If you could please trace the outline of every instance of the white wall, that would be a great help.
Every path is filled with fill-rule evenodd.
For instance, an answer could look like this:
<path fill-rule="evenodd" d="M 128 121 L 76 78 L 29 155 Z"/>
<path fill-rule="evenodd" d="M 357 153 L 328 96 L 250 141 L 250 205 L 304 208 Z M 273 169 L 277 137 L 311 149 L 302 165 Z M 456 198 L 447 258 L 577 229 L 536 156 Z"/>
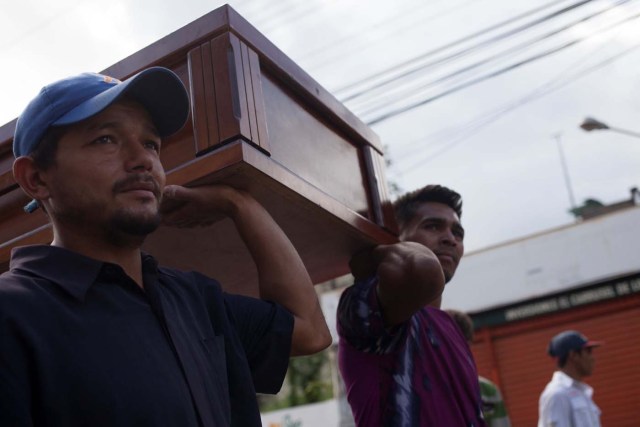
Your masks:
<path fill-rule="evenodd" d="M 337 427 L 339 424 L 339 410 L 338 401 L 334 399 L 323 402 L 284 409 L 261 414 L 262 422 L 263 427 Z"/>
<path fill-rule="evenodd" d="M 640 271 L 640 207 L 634 207 L 553 230 L 471 253 L 464 256 L 453 279 L 446 287 L 443 299 L 443 308 L 453 308 L 474 312 L 529 299 L 591 283 L 624 274 Z"/>

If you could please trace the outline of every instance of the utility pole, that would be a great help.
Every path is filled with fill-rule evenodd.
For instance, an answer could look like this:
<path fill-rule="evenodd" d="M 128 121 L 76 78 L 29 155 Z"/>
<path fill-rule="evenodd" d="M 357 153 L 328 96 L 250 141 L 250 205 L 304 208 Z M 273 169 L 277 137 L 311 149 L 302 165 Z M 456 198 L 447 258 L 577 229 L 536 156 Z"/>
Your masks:
<path fill-rule="evenodd" d="M 561 133 L 557 133 L 553 135 L 553 136 L 556 141 L 559 153 L 561 164 L 568 193 L 571 207 L 571 209 L 575 209 L 576 205 L 569 174 L 564 152 L 563 147 L 562 149 Z"/>

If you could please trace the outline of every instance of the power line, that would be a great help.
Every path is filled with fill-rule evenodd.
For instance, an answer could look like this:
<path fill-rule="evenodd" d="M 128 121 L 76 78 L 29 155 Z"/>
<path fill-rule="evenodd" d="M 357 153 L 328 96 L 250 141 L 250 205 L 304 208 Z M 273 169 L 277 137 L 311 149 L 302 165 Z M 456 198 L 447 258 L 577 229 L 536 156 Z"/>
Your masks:
<path fill-rule="evenodd" d="M 353 37 L 349 38 L 348 41 L 358 43 L 348 48 L 346 48 L 344 43 L 335 43 L 341 49 L 337 49 L 334 45 L 322 50 L 330 54 L 328 55 L 316 55 L 312 57 L 316 60 L 307 66 L 317 71 L 332 65 L 335 61 L 351 55 L 354 50 L 360 53 L 364 50 L 375 46 L 374 42 L 388 36 L 386 33 L 392 33 L 396 37 L 400 34 L 414 28 L 418 22 L 422 26 L 428 23 L 451 13 L 470 4 L 477 4 L 480 0 L 467 0 L 462 3 L 455 5 L 443 11 L 427 16 L 415 13 L 416 9 L 404 11 L 402 15 L 397 15 L 396 18 L 385 19 L 383 28 L 389 29 L 385 32 L 379 31 L 374 32 L 375 37 L 371 37 L 367 30 L 372 28 L 371 26 L 361 29 L 358 33 L 366 33 L 370 36 L 365 40 Z M 397 18 L 404 18 L 403 26 L 398 27 L 390 25 Z M 423 1 L 423 4 L 432 6 L 432 2 Z M 373 29 L 380 26 L 374 25 Z"/>
<path fill-rule="evenodd" d="M 611 42 L 611 37 L 608 41 L 592 51 L 581 59 L 577 61 L 560 73 L 553 79 L 535 89 L 527 95 L 516 100 L 501 106 L 488 113 L 484 114 L 469 121 L 466 124 L 458 126 L 454 133 L 462 134 L 471 129 L 475 130 L 475 125 L 479 123 L 484 124 L 485 119 L 489 119 L 489 124 L 492 120 L 492 117 L 497 116 L 515 109 L 546 94 L 554 90 L 551 86 L 555 84 L 562 86 L 566 84 L 573 78 L 569 72 L 578 70 L 583 64 L 587 60 L 594 57 Z M 435 139 L 449 139 L 451 132 L 441 131 L 405 144 L 406 147 L 422 144 L 427 141 L 431 142 Z M 598 64 L 606 63 L 605 65 L 609 63 L 610 57 Z M 635 46 L 628 50 L 631 51 L 639 46 Z M 596 66 L 587 68 L 592 71 L 591 68 L 597 68 L 597 63 Z M 630 53 L 626 51 L 622 54 Z M 577 75 L 581 74 L 578 71 Z"/>
<path fill-rule="evenodd" d="M 622 58 L 640 48 L 640 44 L 636 44 L 591 66 L 576 72 L 561 80 L 562 74 L 523 97 L 502 107 L 482 116 L 472 120 L 460 131 L 460 136 L 454 139 L 433 154 L 428 155 L 426 158 L 420 158 L 416 161 L 414 155 L 411 156 L 415 161 L 405 168 L 402 168 L 403 172 L 408 172 L 413 170 L 417 167 L 422 166 L 433 160 L 464 142 L 479 130 L 496 121 L 519 108 L 531 102 L 554 92 L 577 80 Z M 564 71 L 575 69 L 575 65 Z M 417 142 L 424 142 L 424 140 L 416 141 Z"/>
<path fill-rule="evenodd" d="M 397 99 L 403 99 L 408 96 L 414 96 L 424 90 L 445 82 L 481 67 L 499 59 L 523 52 L 528 48 L 551 38 L 580 24 L 582 24 L 599 16 L 624 3 L 630 0 L 622 0 L 613 5 L 561 27 L 533 39 L 529 40 L 503 51 L 461 68 L 444 76 L 428 82 L 419 86 L 414 85 L 409 87 L 403 92 L 398 92 L 401 88 L 396 89 L 394 96 Z M 375 99 L 377 93 L 367 94 L 367 98 L 359 102 L 363 103 L 366 102 L 369 108 L 358 113 L 365 116 L 372 113 L 381 108 L 380 105 L 371 105 Z M 389 107 L 389 100 L 385 98 L 383 107 Z M 389 92 L 382 94 L 378 93 L 377 96 L 383 95 L 387 98 L 389 98 Z M 352 103 L 351 108 L 357 108 Z"/>
<path fill-rule="evenodd" d="M 374 23 L 363 28 L 356 28 L 349 32 L 343 33 L 341 37 L 337 39 L 329 40 L 327 44 L 315 49 L 309 49 L 302 55 L 297 58 L 300 60 L 304 60 L 310 57 L 315 57 L 324 52 L 335 51 L 335 45 L 344 48 L 344 43 L 347 42 L 353 41 L 356 35 L 386 26 L 390 23 L 402 19 L 406 19 L 407 12 L 404 9 L 391 17 L 385 17 L 381 20 Z M 428 6 L 432 6 L 432 2 L 418 0 L 418 6 L 413 8 L 412 15 L 418 10 Z M 470 2 L 476 0 L 468 0 Z"/>
<path fill-rule="evenodd" d="M 318 10 L 322 6 L 314 5 L 310 2 L 304 4 L 311 7 L 301 8 L 293 8 L 287 9 L 287 12 L 294 12 L 287 14 L 286 13 L 277 15 L 277 19 L 272 19 L 263 26 L 263 31 L 268 32 L 272 31 L 284 20 L 295 21 L 304 16 L 310 16 L 312 11 Z"/>
<path fill-rule="evenodd" d="M 256 4 L 256 10 L 252 14 L 252 20 L 257 28 L 261 28 L 264 24 L 272 22 L 273 20 L 277 20 L 278 17 L 285 12 L 291 9 L 291 5 L 289 1 L 283 0 L 277 2 L 270 2 L 268 8 L 264 8 L 264 4 Z"/>
<path fill-rule="evenodd" d="M 374 118 L 365 122 L 369 125 L 376 124 L 398 115 L 427 104 L 436 100 L 464 89 L 521 67 L 525 65 L 554 54 L 573 46 L 602 32 L 607 31 L 617 26 L 638 18 L 640 14 L 636 14 L 603 29 L 594 32 L 586 36 L 579 38 L 530 57 L 500 69 L 471 80 L 467 82 L 441 92 L 440 93 L 418 101 L 403 107 L 393 109 Z"/>
<path fill-rule="evenodd" d="M 434 49 L 396 65 L 386 70 L 376 73 L 358 81 L 338 89 L 334 91 L 335 95 L 364 85 L 367 83 L 391 74 L 395 71 L 411 65 L 466 42 L 474 39 L 503 27 L 521 20 L 557 4 L 556 0 L 538 7 L 527 11 L 521 14 L 485 28 L 479 31 Z M 480 43 L 481 47 L 512 36 L 518 33 L 568 12 L 586 4 L 594 0 L 582 0 L 516 28 L 500 34 Z M 342 98 L 344 102 L 356 97 L 368 91 L 385 85 L 394 80 L 416 72 L 417 70 L 409 70 L 399 75 L 395 75 L 382 81 L 366 87 L 353 94 Z M 418 70 L 447 60 L 464 54 L 478 48 L 478 44 L 469 48 L 464 49 L 449 56 L 431 63 L 421 66 Z"/>

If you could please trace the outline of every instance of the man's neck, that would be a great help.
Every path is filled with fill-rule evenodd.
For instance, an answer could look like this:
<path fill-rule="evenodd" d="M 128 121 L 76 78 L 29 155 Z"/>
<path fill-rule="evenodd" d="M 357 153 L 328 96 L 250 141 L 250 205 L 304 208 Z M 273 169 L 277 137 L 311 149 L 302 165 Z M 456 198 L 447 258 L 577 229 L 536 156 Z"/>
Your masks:
<path fill-rule="evenodd" d="M 583 378 L 577 371 L 577 370 L 570 366 L 566 365 L 564 367 L 559 369 L 562 372 L 574 380 L 580 382 L 582 382 Z"/>
<path fill-rule="evenodd" d="M 441 308 L 442 298 L 441 296 L 436 299 L 432 301 L 428 304 L 428 306 L 440 309 Z"/>
<path fill-rule="evenodd" d="M 137 283 L 141 287 L 143 286 L 142 277 L 141 254 L 140 247 L 144 239 L 136 237 L 125 241 L 121 239 L 116 241 L 115 239 L 107 239 L 103 236 L 93 235 L 89 233 L 65 232 L 61 232 L 54 227 L 54 239 L 50 245 L 61 247 L 72 251 L 93 259 L 118 265 L 123 269 L 125 273 Z"/>

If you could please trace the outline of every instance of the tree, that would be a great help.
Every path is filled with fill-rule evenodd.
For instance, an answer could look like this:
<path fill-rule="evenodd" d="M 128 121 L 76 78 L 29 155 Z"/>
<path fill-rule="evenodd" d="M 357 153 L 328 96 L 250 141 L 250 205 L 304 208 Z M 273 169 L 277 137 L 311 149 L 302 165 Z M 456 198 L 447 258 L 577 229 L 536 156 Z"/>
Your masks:
<path fill-rule="evenodd" d="M 328 352 L 327 350 L 308 356 L 291 358 L 289 362 L 289 367 L 287 373 L 286 382 L 281 392 L 276 396 L 259 395 L 258 399 L 261 411 L 266 412 L 279 409 L 328 400 L 333 397 L 333 388 L 328 361 Z"/>

